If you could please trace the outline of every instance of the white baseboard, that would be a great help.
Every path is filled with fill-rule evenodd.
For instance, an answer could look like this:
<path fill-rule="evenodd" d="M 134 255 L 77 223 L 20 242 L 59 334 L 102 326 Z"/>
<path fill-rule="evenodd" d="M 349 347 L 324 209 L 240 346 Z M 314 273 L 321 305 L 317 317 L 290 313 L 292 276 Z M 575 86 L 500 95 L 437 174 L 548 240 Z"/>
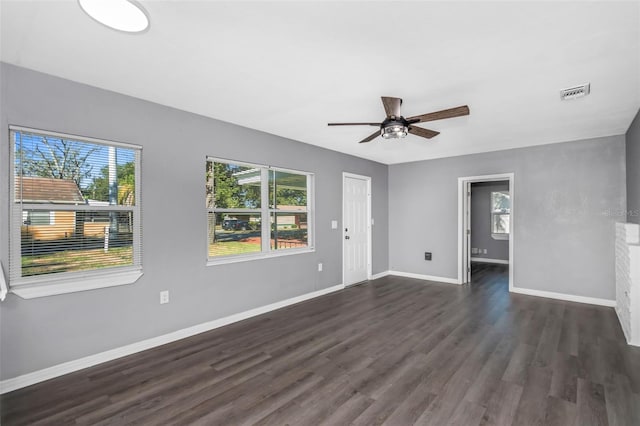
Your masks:
<path fill-rule="evenodd" d="M 508 260 L 497 259 L 485 258 L 476 257 L 472 257 L 469 259 L 473 262 L 484 263 L 505 264 L 509 264 Z"/>
<path fill-rule="evenodd" d="M 614 300 L 605 299 L 574 295 L 553 292 L 523 288 L 514 287 L 510 289 L 511 292 L 521 294 L 567 301 L 581 303 L 603 306 L 610 307 L 616 307 L 616 301 Z"/>
<path fill-rule="evenodd" d="M 307 300 L 344 289 L 344 285 L 340 284 L 313 292 L 302 295 L 211 321 L 131 344 L 43 369 L 16 377 L 0 381 L 0 395 L 9 392 L 89 367 L 179 340 L 272 311 Z"/>
<path fill-rule="evenodd" d="M 391 274 L 389 270 L 375 274 L 373 274 L 370 279 L 371 280 L 373 280 L 385 277 Z"/>
<path fill-rule="evenodd" d="M 419 279 L 423 280 L 439 282 L 453 284 L 461 284 L 457 278 L 451 278 L 435 276 L 413 273 L 390 270 L 389 275 L 411 278 Z"/>

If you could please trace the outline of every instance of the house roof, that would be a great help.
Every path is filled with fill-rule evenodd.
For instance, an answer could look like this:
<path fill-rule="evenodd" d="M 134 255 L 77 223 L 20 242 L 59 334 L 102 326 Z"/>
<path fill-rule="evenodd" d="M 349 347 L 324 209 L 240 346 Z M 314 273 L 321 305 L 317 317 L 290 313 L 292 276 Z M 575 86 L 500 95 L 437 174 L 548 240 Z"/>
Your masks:
<path fill-rule="evenodd" d="M 77 184 L 72 180 L 36 177 L 28 177 L 17 177 L 15 185 L 16 193 L 16 200 L 22 200 L 23 203 L 42 203 L 65 204 L 77 205 L 86 203 L 86 202 Z"/>

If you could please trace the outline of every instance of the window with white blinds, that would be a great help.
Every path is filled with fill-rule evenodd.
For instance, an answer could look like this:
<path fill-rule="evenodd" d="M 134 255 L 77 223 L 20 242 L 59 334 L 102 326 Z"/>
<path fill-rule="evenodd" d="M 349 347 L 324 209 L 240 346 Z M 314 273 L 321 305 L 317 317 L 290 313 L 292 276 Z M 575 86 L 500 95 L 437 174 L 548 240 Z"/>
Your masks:
<path fill-rule="evenodd" d="M 212 158 L 208 158 L 206 166 L 206 205 L 208 220 L 208 258 L 210 262 L 217 263 L 251 258 L 285 254 L 290 254 L 313 250 L 312 226 L 313 174 L 299 171 Z"/>
<path fill-rule="evenodd" d="M 142 254 L 140 212 L 140 162 L 141 150 L 139 146 L 11 126 L 10 133 L 13 158 L 11 217 L 11 250 L 9 274 L 12 288 L 46 283 L 50 280 L 85 278 L 97 273 L 103 277 L 111 272 L 140 271 Z"/>

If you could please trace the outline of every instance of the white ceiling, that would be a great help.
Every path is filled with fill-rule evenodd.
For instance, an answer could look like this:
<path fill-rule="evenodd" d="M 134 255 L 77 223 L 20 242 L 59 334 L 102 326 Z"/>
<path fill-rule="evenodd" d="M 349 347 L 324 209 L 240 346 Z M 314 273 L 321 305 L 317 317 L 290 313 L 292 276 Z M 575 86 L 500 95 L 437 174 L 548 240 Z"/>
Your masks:
<path fill-rule="evenodd" d="M 76 1 L 1 1 L 1 60 L 32 69 L 297 140 L 389 164 L 625 133 L 640 105 L 640 2 L 359 2 L 140 1 L 151 16 L 151 29 L 142 35 L 128 35 L 105 28 L 84 15 Z M 326 127 L 328 121 L 381 121 L 384 117 L 380 95 L 404 98 L 403 115 L 410 116 L 466 104 L 472 110 L 470 116 L 423 124 L 442 133 L 431 141 L 411 135 L 401 141 L 377 139 L 368 145 L 356 143 L 376 129 L 371 127 Z M 575 101 L 560 102 L 559 89 L 591 81 L 592 95 Z"/>

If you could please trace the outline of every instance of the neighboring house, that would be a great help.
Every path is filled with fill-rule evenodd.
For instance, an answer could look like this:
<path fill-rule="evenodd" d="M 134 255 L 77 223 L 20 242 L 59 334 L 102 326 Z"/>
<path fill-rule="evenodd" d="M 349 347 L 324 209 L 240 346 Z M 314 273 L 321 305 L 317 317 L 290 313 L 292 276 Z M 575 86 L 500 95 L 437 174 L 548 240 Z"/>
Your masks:
<path fill-rule="evenodd" d="M 289 228 L 293 227 L 299 229 L 306 229 L 307 227 L 306 214 L 304 217 L 298 214 L 293 214 L 289 215 L 280 213 L 277 218 L 278 224 L 278 228 Z M 297 211 L 304 212 L 305 206 L 283 205 L 279 205 L 278 208 L 283 211 L 289 212 L 293 211 Z M 272 219 L 273 222 L 273 216 Z"/>
<path fill-rule="evenodd" d="M 17 199 L 21 199 L 23 203 L 38 203 L 59 204 L 74 205 L 87 204 L 77 184 L 72 180 L 49 178 L 24 176 L 16 180 L 16 187 Z"/>
<path fill-rule="evenodd" d="M 25 177 L 18 178 L 15 183 L 16 193 L 16 199 L 21 199 L 24 204 L 45 204 L 78 205 L 87 204 L 77 184 L 72 180 L 36 177 Z M 84 221 L 78 223 L 75 211 L 59 211 L 23 209 L 23 231 L 29 234 L 33 239 L 44 240 L 51 240 L 69 237 L 78 233 L 85 234 Z"/>
<path fill-rule="evenodd" d="M 277 218 L 278 222 L 278 228 L 290 228 L 292 227 L 300 229 L 307 229 L 307 224 L 306 217 L 303 218 L 300 214 L 284 214 L 280 213 Z M 257 226 L 260 220 L 256 220 L 256 216 L 251 214 L 243 214 L 233 213 L 224 217 L 224 221 L 232 220 L 245 221 L 253 226 Z M 286 212 L 297 211 L 304 212 L 304 206 L 292 206 L 280 205 L 278 209 Z M 274 218 L 275 217 L 271 216 L 271 222 L 273 227 Z M 90 200 L 88 204 L 92 204 Z"/>
<path fill-rule="evenodd" d="M 83 235 L 86 237 L 95 237 L 104 238 L 105 228 L 109 226 L 110 220 L 109 213 L 104 211 L 87 211 L 84 220 L 84 225 Z M 85 200 L 89 206 L 99 206 L 104 207 L 110 205 L 109 202 L 90 199 Z"/>

